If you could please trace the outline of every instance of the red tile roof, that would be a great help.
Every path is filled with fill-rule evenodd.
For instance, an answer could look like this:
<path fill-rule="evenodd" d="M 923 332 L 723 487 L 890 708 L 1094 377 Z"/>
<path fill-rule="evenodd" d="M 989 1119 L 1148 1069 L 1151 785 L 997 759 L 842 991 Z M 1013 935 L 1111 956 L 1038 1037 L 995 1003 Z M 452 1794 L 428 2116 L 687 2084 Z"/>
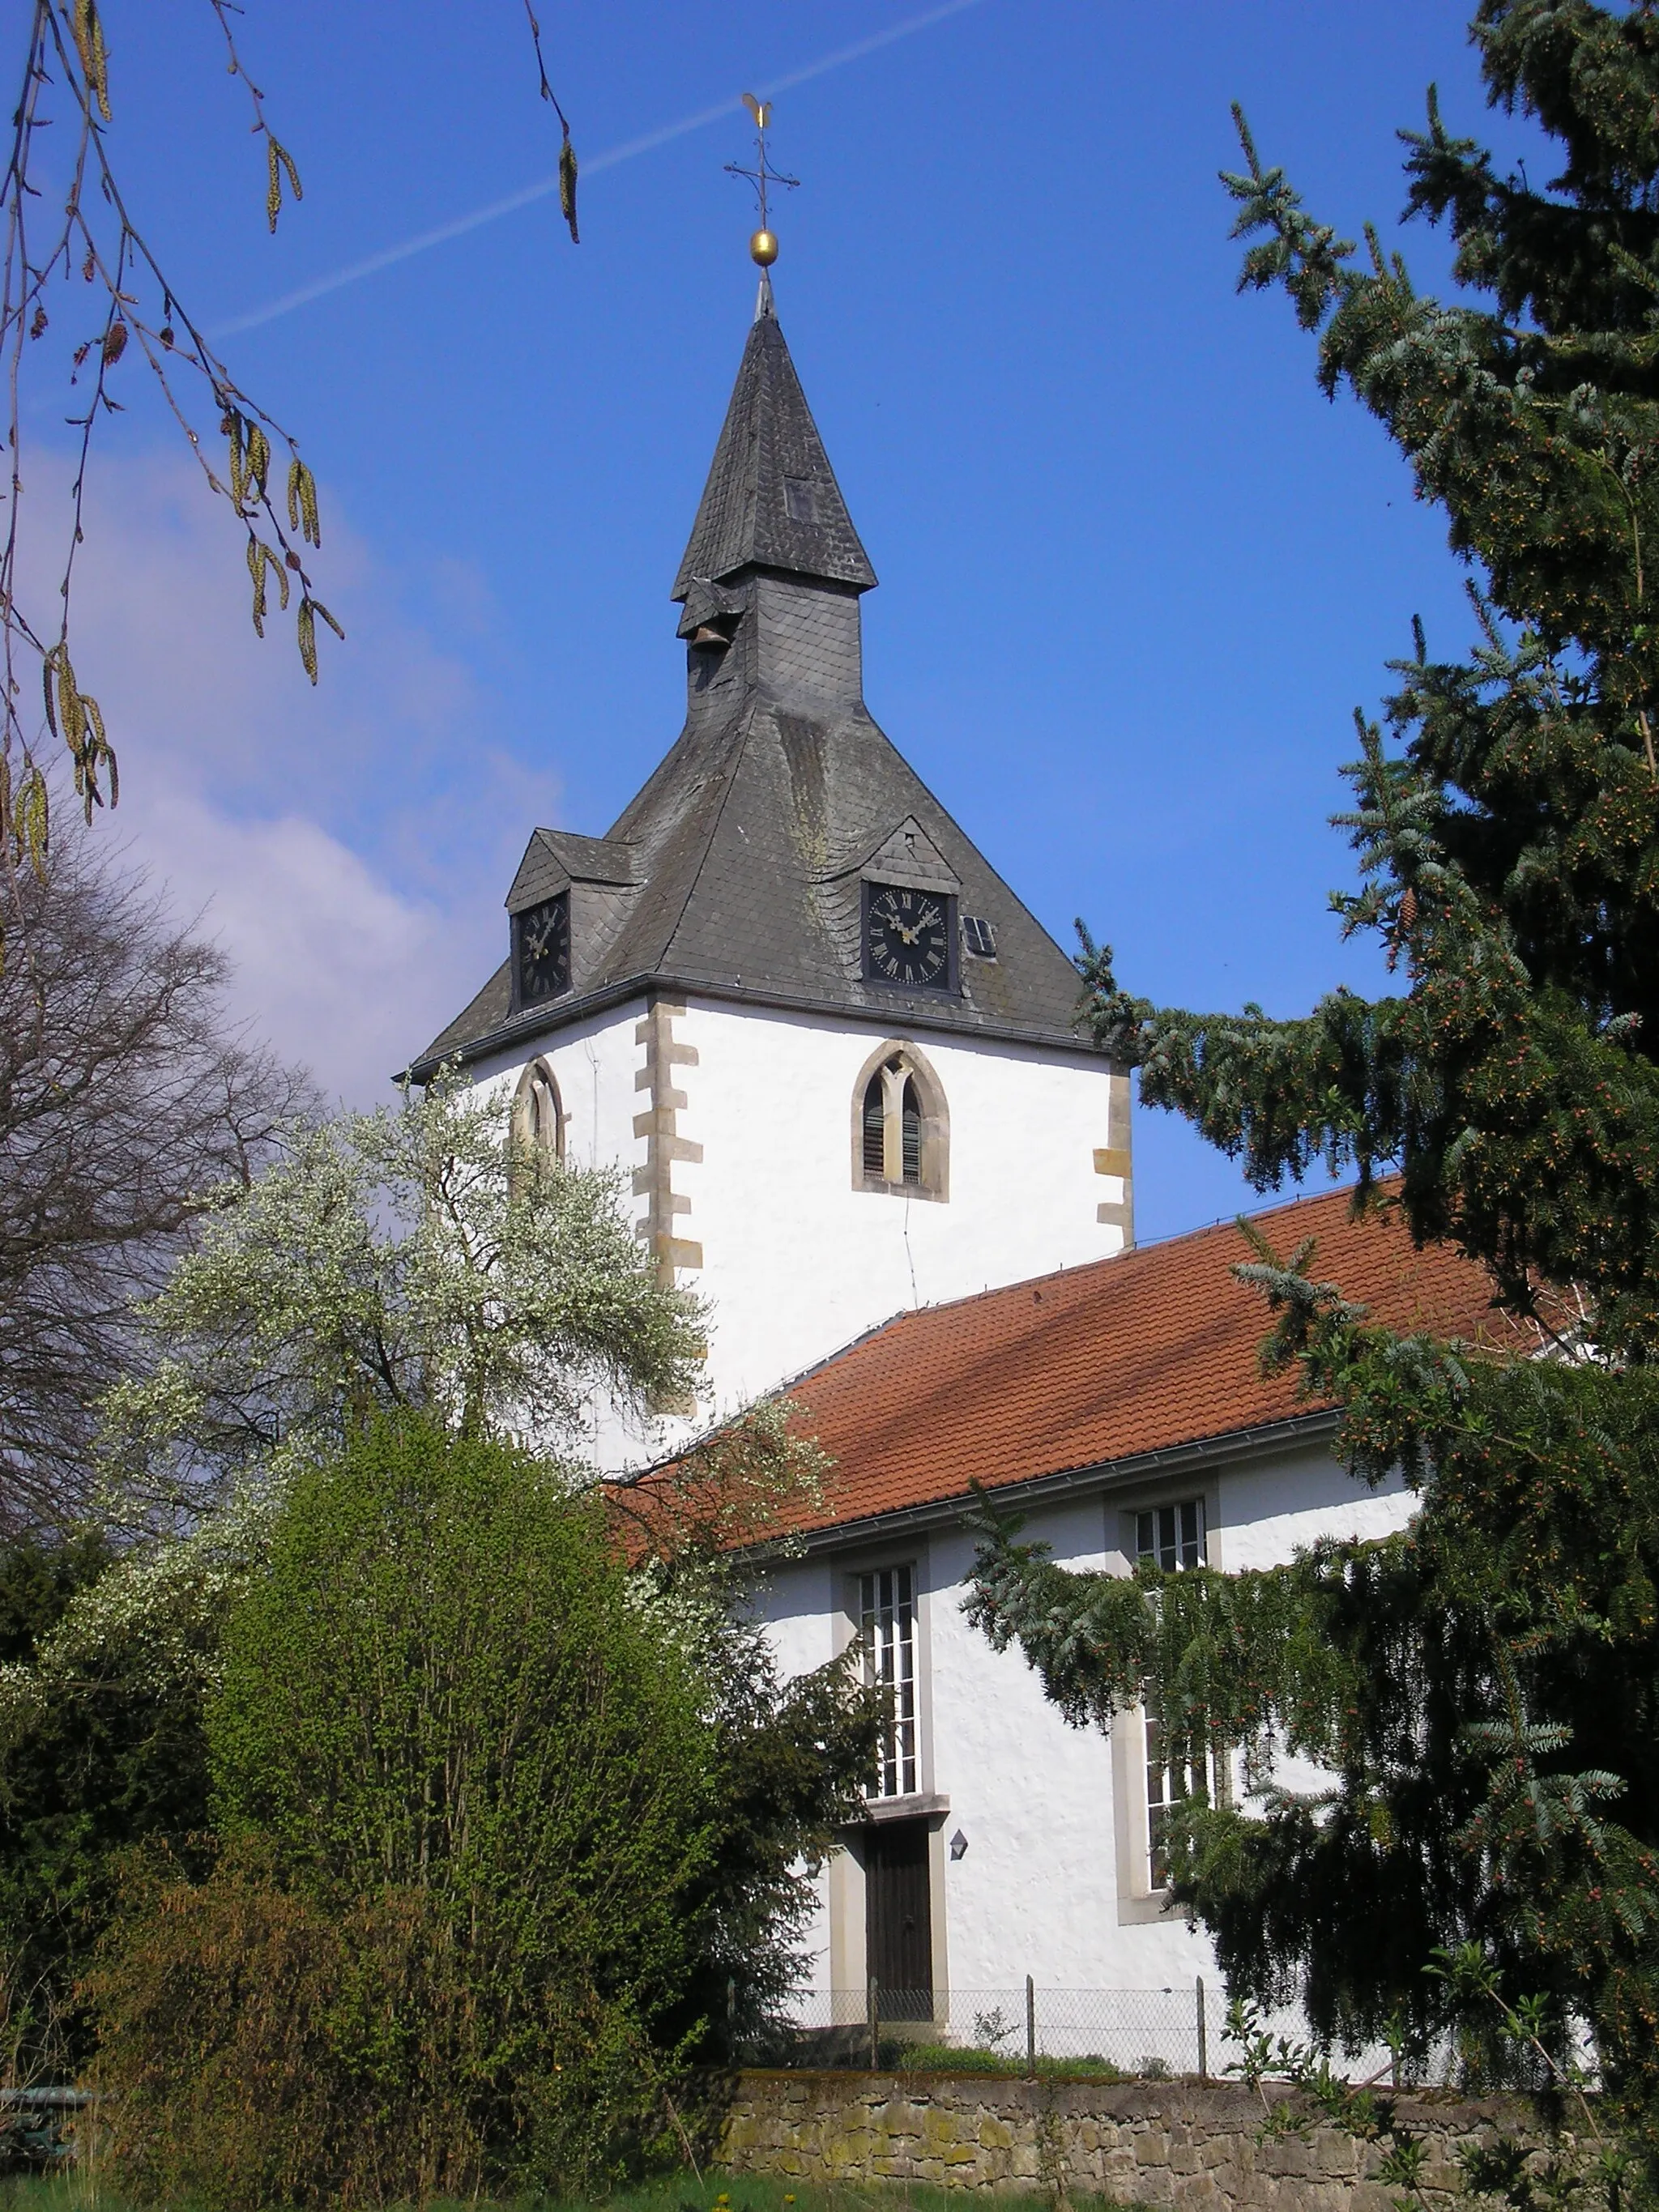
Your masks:
<path fill-rule="evenodd" d="M 788 1394 L 835 1464 L 822 1504 L 791 1518 L 798 1529 L 823 1528 L 964 1495 L 974 1481 L 994 1488 L 1149 1454 L 1311 1413 L 1319 1404 L 1299 1395 L 1297 1372 L 1261 1377 L 1256 1352 L 1271 1323 L 1262 1298 L 1231 1273 L 1251 1253 L 1230 1222 L 1112 1258 L 899 1316 L 805 1376 Z M 1486 1275 L 1445 1245 L 1417 1253 L 1398 1220 L 1374 1212 L 1355 1220 L 1346 1188 L 1275 1208 L 1254 1218 L 1282 1257 L 1310 1236 L 1317 1241 L 1310 1272 L 1367 1306 L 1372 1318 L 1400 1329 L 1420 1327 L 1467 1337 L 1495 1326 Z"/>

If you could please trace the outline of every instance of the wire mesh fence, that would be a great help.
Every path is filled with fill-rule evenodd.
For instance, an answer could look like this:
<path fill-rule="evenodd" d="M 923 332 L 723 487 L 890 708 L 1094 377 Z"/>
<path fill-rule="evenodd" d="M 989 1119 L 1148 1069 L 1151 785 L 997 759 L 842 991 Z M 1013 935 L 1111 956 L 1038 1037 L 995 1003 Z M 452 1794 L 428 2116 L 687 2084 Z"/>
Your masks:
<path fill-rule="evenodd" d="M 1237 2074 L 1245 2052 L 1230 2030 L 1223 1991 L 1197 1979 L 1182 1986 L 1131 1989 L 1060 1988 L 1028 1981 L 1024 1987 L 939 1990 L 833 1989 L 803 1992 L 747 2055 L 769 2063 L 859 2068 L 1094 2073 L 1106 2078 L 1222 2078 Z M 1355 2082 L 1388 2080 L 1395 2070 L 1389 2050 L 1381 2045 L 1331 2057 L 1332 2070 Z M 1308 2028 L 1299 2012 L 1258 2014 L 1255 2032 L 1305 2044 Z M 1418 2066 L 1413 2079 L 1437 2078 L 1437 2069 Z"/>

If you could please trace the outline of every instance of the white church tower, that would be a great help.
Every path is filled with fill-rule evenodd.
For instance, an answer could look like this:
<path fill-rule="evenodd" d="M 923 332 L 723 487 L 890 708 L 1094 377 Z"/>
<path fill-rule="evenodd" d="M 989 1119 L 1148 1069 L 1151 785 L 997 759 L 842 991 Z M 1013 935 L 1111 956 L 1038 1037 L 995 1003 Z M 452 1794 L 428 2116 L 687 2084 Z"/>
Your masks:
<path fill-rule="evenodd" d="M 1072 963 L 917 777 L 863 702 L 860 599 L 877 580 L 823 450 L 763 277 L 759 303 L 673 596 L 687 652 L 688 710 L 682 735 L 604 837 L 536 829 L 507 895 L 509 957 L 412 1067 L 418 1082 L 447 1061 L 513 1088 L 526 1130 L 570 1163 L 622 1166 L 659 1270 L 708 1298 L 713 1316 L 698 1426 L 801 1370 L 899 1310 L 1108 1255 L 1133 1241 L 1128 1081 L 1073 1025 L 1079 985 Z"/>

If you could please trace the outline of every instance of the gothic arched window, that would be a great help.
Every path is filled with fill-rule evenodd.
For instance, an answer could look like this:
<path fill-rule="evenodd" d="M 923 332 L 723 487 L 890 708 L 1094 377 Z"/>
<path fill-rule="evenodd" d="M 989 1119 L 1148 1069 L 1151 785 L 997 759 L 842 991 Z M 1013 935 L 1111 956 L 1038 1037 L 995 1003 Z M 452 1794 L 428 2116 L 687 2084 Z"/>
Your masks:
<path fill-rule="evenodd" d="M 923 1118 L 916 1085 L 913 1075 L 907 1075 L 903 1084 L 901 1103 L 901 1146 L 902 1180 L 907 1187 L 920 1187 L 922 1180 L 921 1164 Z"/>
<path fill-rule="evenodd" d="M 855 1188 L 937 1200 L 948 1199 L 949 1117 L 941 1085 L 926 1058 L 910 1043 L 895 1042 L 884 1045 L 861 1068 L 854 1092 L 854 1183 Z"/>
<path fill-rule="evenodd" d="M 535 1163 L 538 1166 L 563 1161 L 565 1145 L 565 1116 L 556 1077 L 546 1060 L 537 1060 L 524 1071 L 514 1095 L 512 1127 L 515 1149 L 521 1164 Z"/>
<path fill-rule="evenodd" d="M 882 1073 L 878 1070 L 866 1085 L 862 1113 L 862 1162 L 864 1176 L 879 1180 L 885 1176 L 885 1120 L 884 1085 Z"/>

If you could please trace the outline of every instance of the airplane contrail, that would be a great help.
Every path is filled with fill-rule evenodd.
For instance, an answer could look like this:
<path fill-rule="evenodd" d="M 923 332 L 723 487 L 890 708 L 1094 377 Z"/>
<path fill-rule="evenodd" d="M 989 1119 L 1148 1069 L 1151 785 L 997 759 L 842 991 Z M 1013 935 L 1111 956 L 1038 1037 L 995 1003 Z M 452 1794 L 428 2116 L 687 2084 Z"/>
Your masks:
<path fill-rule="evenodd" d="M 557 191 L 556 172 L 488 204 L 314 280 L 258 308 L 217 326 L 210 335 L 217 341 L 262 325 L 331 293 L 465 234 Z M 759 90 L 758 97 L 768 100 L 981 3 L 981 0 L 946 0 L 942 3 L 849 45 L 775 80 Z M 724 118 L 741 105 L 737 94 L 582 161 L 582 180 Z"/>

